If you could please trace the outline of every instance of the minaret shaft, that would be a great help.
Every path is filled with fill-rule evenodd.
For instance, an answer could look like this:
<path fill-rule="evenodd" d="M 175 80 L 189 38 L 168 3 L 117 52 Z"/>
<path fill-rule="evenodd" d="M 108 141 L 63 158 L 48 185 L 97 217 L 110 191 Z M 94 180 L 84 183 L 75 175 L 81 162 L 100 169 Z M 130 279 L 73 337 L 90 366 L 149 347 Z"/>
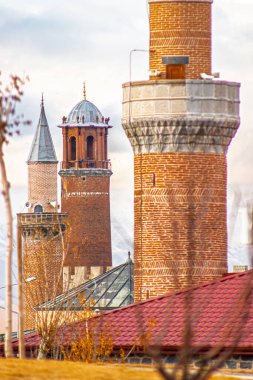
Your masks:
<path fill-rule="evenodd" d="M 135 254 L 135 295 L 137 299 L 145 297 L 147 288 L 149 290 L 149 296 L 153 297 L 164 293 L 213 279 L 226 273 L 227 269 L 226 201 L 226 158 L 223 154 L 189 153 L 173 153 L 147 153 L 135 155 L 134 166 L 135 175 L 134 208 L 135 242 L 134 246 Z"/>
<path fill-rule="evenodd" d="M 199 73 L 211 74 L 211 6 L 212 0 L 182 1 L 174 1 L 167 0 L 165 1 L 149 0 L 150 8 L 150 69 L 160 71 L 160 79 L 174 79 L 169 77 L 179 68 L 175 63 L 171 65 L 166 65 L 163 61 L 167 57 L 176 57 L 183 56 L 189 58 L 189 64 L 185 65 L 184 76 L 177 79 L 199 79 Z M 150 79 L 154 79 L 152 75 Z"/>

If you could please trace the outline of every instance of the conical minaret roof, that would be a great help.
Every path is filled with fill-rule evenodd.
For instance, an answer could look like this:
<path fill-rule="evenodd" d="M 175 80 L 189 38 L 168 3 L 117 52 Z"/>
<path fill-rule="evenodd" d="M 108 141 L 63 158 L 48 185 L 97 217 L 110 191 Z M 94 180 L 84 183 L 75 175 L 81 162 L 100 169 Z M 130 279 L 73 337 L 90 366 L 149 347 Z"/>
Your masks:
<path fill-rule="evenodd" d="M 57 162 L 57 159 L 52 139 L 50 131 L 45 112 L 44 105 L 43 96 L 42 98 L 41 107 L 41 111 L 39 121 L 28 158 L 27 162 Z"/>

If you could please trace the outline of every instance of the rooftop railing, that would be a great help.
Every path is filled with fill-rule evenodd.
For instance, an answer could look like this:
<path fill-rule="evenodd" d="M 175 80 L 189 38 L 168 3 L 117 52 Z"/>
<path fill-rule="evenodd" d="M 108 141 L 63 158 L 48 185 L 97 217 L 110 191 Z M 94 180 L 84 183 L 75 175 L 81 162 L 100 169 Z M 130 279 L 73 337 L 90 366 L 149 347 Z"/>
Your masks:
<path fill-rule="evenodd" d="M 69 214 L 63 213 L 24 213 L 21 214 L 18 214 L 18 224 L 21 225 L 27 225 L 25 224 L 34 225 L 39 225 L 43 224 L 52 225 L 65 222 Z"/>
<path fill-rule="evenodd" d="M 111 161 L 109 160 L 79 160 L 75 161 L 61 162 L 61 169 L 69 169 L 73 168 L 78 169 L 88 169 L 92 168 L 103 169 L 111 170 Z"/>

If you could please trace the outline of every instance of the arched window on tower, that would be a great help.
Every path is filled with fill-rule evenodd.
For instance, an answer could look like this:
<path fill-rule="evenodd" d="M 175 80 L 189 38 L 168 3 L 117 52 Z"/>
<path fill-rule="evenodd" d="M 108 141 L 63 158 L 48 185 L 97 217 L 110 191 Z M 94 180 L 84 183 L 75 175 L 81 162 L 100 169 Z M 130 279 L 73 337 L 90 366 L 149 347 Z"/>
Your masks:
<path fill-rule="evenodd" d="M 89 160 L 93 160 L 94 158 L 94 138 L 92 136 L 88 136 L 87 139 L 87 159 Z"/>
<path fill-rule="evenodd" d="M 39 204 L 35 206 L 34 209 L 34 213 L 42 213 L 43 211 L 43 207 Z"/>
<path fill-rule="evenodd" d="M 70 159 L 71 161 L 75 161 L 76 159 L 76 139 L 75 137 L 71 137 L 70 140 Z"/>

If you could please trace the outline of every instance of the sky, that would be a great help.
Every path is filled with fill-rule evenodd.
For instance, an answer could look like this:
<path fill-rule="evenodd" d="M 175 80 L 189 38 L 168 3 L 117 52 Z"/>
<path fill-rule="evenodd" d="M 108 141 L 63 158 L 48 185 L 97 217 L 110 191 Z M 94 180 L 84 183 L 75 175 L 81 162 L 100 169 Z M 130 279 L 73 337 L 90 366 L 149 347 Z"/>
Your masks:
<path fill-rule="evenodd" d="M 146 0 L 21 0 L 0 0 L 0 70 L 7 79 L 9 74 L 29 75 L 30 81 L 25 87 L 25 94 L 18 112 L 25 113 L 25 118 L 32 121 L 32 125 L 22 129 L 21 137 L 15 137 L 5 150 L 8 173 L 12 188 L 13 213 L 26 211 L 24 206 L 27 199 L 27 168 L 26 161 L 39 117 L 41 96 L 43 91 L 46 113 L 59 161 L 61 160 L 61 134 L 57 126 L 61 121 L 82 98 L 83 81 L 86 81 L 87 99 L 91 101 L 100 109 L 104 116 L 110 116 L 114 128 L 110 130 L 109 143 L 109 155 L 112 161 L 113 175 L 111 179 L 111 206 L 113 251 L 114 265 L 127 259 L 127 251 L 132 250 L 133 238 L 133 154 L 129 143 L 121 126 L 122 83 L 129 81 L 129 52 L 133 49 L 148 49 L 149 40 L 148 7 Z M 213 0 L 213 72 L 220 72 L 221 79 L 241 82 L 241 127 L 230 147 L 228 155 L 229 214 L 233 219 L 235 205 L 241 208 L 240 215 L 247 213 L 243 208 L 253 205 L 253 69 L 253 25 L 252 21 L 253 9 L 253 0 Z M 148 79 L 148 53 L 133 53 L 132 68 L 132 80 Z M 229 226 L 230 235 L 231 255 L 235 256 L 238 263 L 243 263 L 245 252 L 239 249 L 242 245 L 241 233 L 234 238 L 234 231 L 242 225 L 240 217 Z M 0 199 L 0 224 L 4 219 L 3 203 Z M 0 238 L 4 244 L 3 231 Z M 4 255 L 0 251 L 0 261 Z"/>

